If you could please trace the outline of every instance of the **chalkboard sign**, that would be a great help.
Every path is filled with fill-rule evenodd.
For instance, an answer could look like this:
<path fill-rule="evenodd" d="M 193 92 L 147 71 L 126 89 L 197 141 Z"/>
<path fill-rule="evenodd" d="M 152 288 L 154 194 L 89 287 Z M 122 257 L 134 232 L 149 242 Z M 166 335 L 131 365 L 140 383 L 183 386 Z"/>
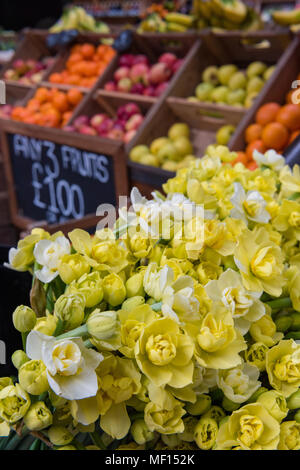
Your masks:
<path fill-rule="evenodd" d="M 113 161 L 112 157 L 73 147 L 19 134 L 7 133 L 7 139 L 19 212 L 24 216 L 37 221 L 45 220 L 49 224 L 57 224 L 74 219 L 79 219 L 90 214 L 95 215 L 97 207 L 102 203 L 116 204 L 116 196 Z"/>

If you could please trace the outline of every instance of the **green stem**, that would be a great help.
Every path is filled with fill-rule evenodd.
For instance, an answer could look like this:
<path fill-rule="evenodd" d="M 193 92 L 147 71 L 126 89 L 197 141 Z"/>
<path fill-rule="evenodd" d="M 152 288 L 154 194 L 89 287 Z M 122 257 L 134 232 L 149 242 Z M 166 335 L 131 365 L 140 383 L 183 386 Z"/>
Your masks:
<path fill-rule="evenodd" d="M 76 449 L 81 450 L 86 450 L 85 446 L 80 442 L 78 440 L 74 439 L 72 443 L 76 448 Z"/>
<path fill-rule="evenodd" d="M 91 342 L 90 340 L 85 340 L 84 342 L 84 346 L 87 348 L 93 348 L 94 346 Z"/>
<path fill-rule="evenodd" d="M 24 332 L 26 333 L 21 333 L 22 339 L 22 343 L 24 352 L 26 352 L 26 342 L 28 334 L 28 332 Z"/>
<path fill-rule="evenodd" d="M 59 318 L 58 317 L 57 325 L 54 333 L 53 336 L 57 337 L 62 334 L 62 333 L 64 329 L 64 322 Z"/>
<path fill-rule="evenodd" d="M 85 325 L 83 325 L 79 327 L 63 334 L 56 337 L 56 339 L 61 339 L 75 337 L 81 337 L 87 334 L 88 333 L 87 326 Z"/>
<path fill-rule="evenodd" d="M 107 449 L 102 440 L 100 435 L 95 431 L 91 433 L 89 433 L 92 440 L 94 444 L 98 447 L 103 450 L 107 450 Z"/>
<path fill-rule="evenodd" d="M 288 297 L 284 298 L 282 298 L 266 302 L 266 304 L 270 306 L 273 309 L 271 310 L 276 310 L 278 309 L 292 307 L 292 302 L 290 298 Z"/>
<path fill-rule="evenodd" d="M 27 435 L 29 434 L 29 430 L 26 428 L 25 430 L 23 427 L 22 434 L 20 437 L 17 433 L 13 436 L 5 447 L 5 450 L 13 450 L 19 445 L 21 440 Z"/>
<path fill-rule="evenodd" d="M 29 450 L 40 450 L 40 446 L 41 442 L 39 439 L 35 439 L 29 448 Z"/>
<path fill-rule="evenodd" d="M 298 331 L 296 332 L 289 332 L 289 333 L 285 335 L 284 339 L 289 339 L 300 340 L 300 332 Z"/>

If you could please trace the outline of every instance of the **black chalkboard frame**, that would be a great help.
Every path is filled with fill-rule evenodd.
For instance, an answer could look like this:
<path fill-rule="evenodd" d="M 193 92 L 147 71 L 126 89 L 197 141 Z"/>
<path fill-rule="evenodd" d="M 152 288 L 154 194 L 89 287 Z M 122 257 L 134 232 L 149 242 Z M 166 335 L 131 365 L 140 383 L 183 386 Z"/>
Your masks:
<path fill-rule="evenodd" d="M 0 136 L 2 147 L 4 168 L 8 189 L 10 214 L 13 225 L 19 229 L 25 231 L 31 230 L 34 227 L 39 226 L 44 228 L 51 232 L 59 230 L 66 232 L 75 228 L 87 229 L 96 226 L 99 221 L 99 217 L 94 213 L 86 215 L 79 219 L 72 219 L 59 223 L 50 224 L 43 220 L 36 220 L 29 217 L 25 217 L 19 207 L 15 179 L 8 141 L 9 134 L 18 134 L 55 143 L 105 155 L 112 159 L 113 167 L 113 176 L 115 188 L 115 200 L 118 206 L 119 196 L 128 196 L 128 178 L 126 162 L 126 158 L 122 142 L 114 141 L 110 139 L 98 139 L 80 134 L 63 131 L 59 129 L 45 128 L 39 126 L 27 124 L 10 120 L 0 119 Z M 106 200 L 99 200 L 96 204 L 107 203 L 111 202 Z"/>

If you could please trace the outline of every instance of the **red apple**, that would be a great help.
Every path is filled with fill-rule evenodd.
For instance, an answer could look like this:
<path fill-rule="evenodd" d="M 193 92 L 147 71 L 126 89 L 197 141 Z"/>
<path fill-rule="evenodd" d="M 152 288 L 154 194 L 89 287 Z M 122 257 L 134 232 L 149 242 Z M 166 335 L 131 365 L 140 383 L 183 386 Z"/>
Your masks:
<path fill-rule="evenodd" d="M 124 66 L 122 66 L 115 71 L 114 76 L 114 80 L 118 82 L 120 80 L 124 78 L 126 78 L 130 76 L 130 69 L 128 67 Z"/>
<path fill-rule="evenodd" d="M 123 130 L 114 128 L 108 132 L 107 137 L 112 139 L 119 140 L 123 140 L 124 133 Z"/>
<path fill-rule="evenodd" d="M 23 75 L 28 69 L 28 68 L 25 62 L 21 59 L 18 59 L 13 62 L 13 67 L 16 72 L 21 75 Z"/>
<path fill-rule="evenodd" d="M 134 103 L 126 103 L 128 104 L 124 105 L 124 112 L 126 112 L 128 116 L 129 117 L 130 117 L 135 114 L 141 114 L 141 111 L 138 105 Z"/>
<path fill-rule="evenodd" d="M 89 117 L 85 115 L 82 115 L 78 117 L 74 120 L 73 126 L 74 126 L 76 130 L 78 130 L 83 126 L 88 126 L 89 124 Z"/>
<path fill-rule="evenodd" d="M 140 95 L 144 93 L 143 92 L 145 88 L 145 86 L 141 83 L 137 83 L 133 84 L 133 85 L 131 89 L 131 93 L 138 94 Z"/>
<path fill-rule="evenodd" d="M 109 117 L 104 113 L 99 113 L 101 114 L 96 114 L 92 117 L 90 121 L 90 125 L 95 129 L 97 129 L 100 124 Z"/>
<path fill-rule="evenodd" d="M 149 63 L 149 61 L 146 55 L 140 54 L 133 56 L 133 64 L 131 65 L 143 64 L 141 63 L 148 65 Z"/>
<path fill-rule="evenodd" d="M 183 62 L 183 59 L 179 59 L 173 64 L 172 69 L 173 73 L 176 73 L 177 71 L 181 66 Z"/>
<path fill-rule="evenodd" d="M 11 69 L 7 69 L 4 73 L 4 78 L 8 80 L 18 80 L 19 77 L 17 72 L 15 70 Z"/>
<path fill-rule="evenodd" d="M 170 68 L 164 63 L 159 63 L 154 65 L 153 65 L 150 70 L 150 82 L 154 84 L 158 84 L 164 82 L 168 80 L 172 73 Z"/>
<path fill-rule="evenodd" d="M 170 67 L 171 69 L 173 65 L 177 60 L 177 57 L 172 53 L 163 53 L 159 58 L 158 62 L 160 63 L 164 63 Z"/>
<path fill-rule="evenodd" d="M 154 97 L 155 95 L 155 87 L 153 85 L 149 85 L 148 87 L 144 89 L 143 94 L 143 95 L 147 96 L 151 96 Z"/>
<path fill-rule="evenodd" d="M 115 83 L 116 82 L 110 81 L 108 82 L 104 85 L 104 89 L 108 91 L 116 91 L 117 89 L 117 87 Z"/>
<path fill-rule="evenodd" d="M 133 65 L 134 56 L 131 54 L 124 54 L 120 57 L 119 61 L 119 65 L 121 66 L 125 66 L 130 67 Z"/>
<path fill-rule="evenodd" d="M 138 83 L 140 82 L 146 85 L 148 84 L 148 80 L 149 66 L 144 63 L 140 63 L 133 66 L 130 71 L 130 78 L 132 79 L 133 83 Z"/>
<path fill-rule="evenodd" d="M 135 135 L 137 131 L 135 130 L 131 130 L 127 132 L 126 132 L 123 138 L 124 143 L 127 143 L 132 140 L 132 139 Z"/>
<path fill-rule="evenodd" d="M 130 91 L 132 87 L 132 82 L 130 78 L 123 78 L 118 82 L 117 86 L 117 90 L 123 92 L 130 92 Z"/>
<path fill-rule="evenodd" d="M 97 128 L 97 133 L 102 136 L 106 136 L 110 130 L 112 130 L 114 124 L 112 119 L 108 118 L 100 124 Z"/>
<path fill-rule="evenodd" d="M 125 126 L 125 129 L 126 131 L 135 130 L 140 126 L 143 121 L 144 117 L 140 114 L 134 114 L 134 115 L 130 117 Z"/>
<path fill-rule="evenodd" d="M 159 96 L 166 90 L 169 84 L 169 82 L 162 82 L 164 83 L 160 83 L 155 89 L 155 95 L 153 95 L 157 97 Z"/>
<path fill-rule="evenodd" d="M 85 125 L 84 125 L 80 127 L 79 132 L 79 133 L 87 135 L 96 136 L 97 134 L 96 130 L 93 128 L 89 126 Z"/>

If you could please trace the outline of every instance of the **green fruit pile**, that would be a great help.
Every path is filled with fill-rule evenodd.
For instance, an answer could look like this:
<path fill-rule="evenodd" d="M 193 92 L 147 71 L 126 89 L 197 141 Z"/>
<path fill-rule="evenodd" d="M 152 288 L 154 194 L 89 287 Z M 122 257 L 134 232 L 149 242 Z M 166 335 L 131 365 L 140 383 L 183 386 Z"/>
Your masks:
<path fill-rule="evenodd" d="M 130 160 L 142 164 L 158 167 L 170 171 L 176 171 L 189 165 L 191 161 L 196 158 L 193 154 L 193 147 L 190 138 L 190 130 L 187 124 L 183 123 L 176 123 L 169 128 L 168 135 L 165 137 L 160 137 L 154 140 L 149 147 L 145 145 L 138 145 L 131 150 L 129 156 Z"/>
<path fill-rule="evenodd" d="M 202 82 L 195 88 L 195 96 L 189 97 L 189 101 L 195 101 L 208 102 L 233 106 L 250 108 L 253 102 L 263 87 L 265 83 L 271 76 L 276 66 L 268 66 L 262 62 L 257 61 L 250 63 L 246 70 L 239 70 L 237 66 L 232 64 L 223 65 L 219 67 L 215 66 L 210 66 L 205 69 L 202 75 Z"/>

